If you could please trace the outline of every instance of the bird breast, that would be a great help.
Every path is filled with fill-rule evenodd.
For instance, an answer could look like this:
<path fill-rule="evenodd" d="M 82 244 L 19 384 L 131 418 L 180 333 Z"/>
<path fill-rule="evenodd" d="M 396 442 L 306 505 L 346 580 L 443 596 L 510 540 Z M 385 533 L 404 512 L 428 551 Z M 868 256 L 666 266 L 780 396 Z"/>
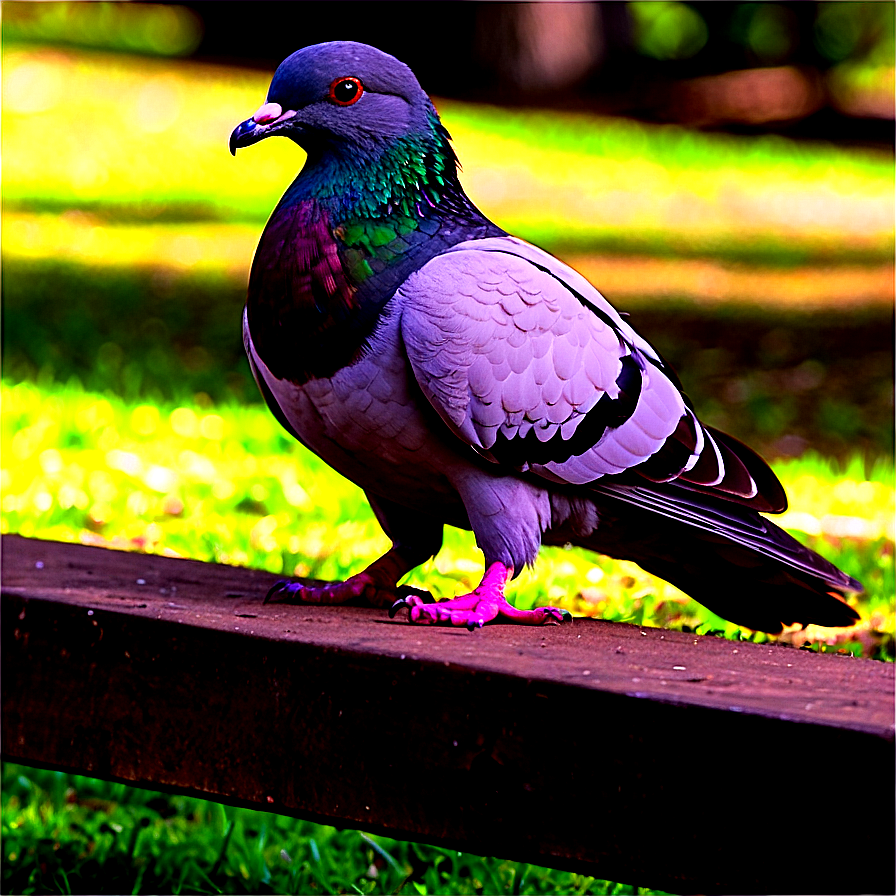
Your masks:
<path fill-rule="evenodd" d="M 276 378 L 257 354 L 251 339 L 248 347 L 261 374 L 283 413 L 304 444 L 331 466 L 364 489 L 392 497 L 400 491 L 404 503 L 420 504 L 430 510 L 442 501 L 451 515 L 464 514 L 450 479 L 471 462 L 458 453 L 459 444 L 433 412 L 427 413 L 401 347 L 397 315 L 386 315 L 370 342 L 370 348 L 357 360 L 329 376 L 299 384 Z"/>

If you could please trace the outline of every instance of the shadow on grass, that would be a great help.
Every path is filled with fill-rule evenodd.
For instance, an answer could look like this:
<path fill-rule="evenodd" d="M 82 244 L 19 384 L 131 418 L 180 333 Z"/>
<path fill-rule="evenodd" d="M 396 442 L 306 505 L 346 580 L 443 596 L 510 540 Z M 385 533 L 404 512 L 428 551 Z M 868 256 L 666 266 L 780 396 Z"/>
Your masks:
<path fill-rule="evenodd" d="M 627 301 L 633 324 L 679 372 L 686 391 L 702 419 L 741 438 L 767 456 L 801 455 L 808 447 L 838 459 L 860 452 L 872 459 L 893 454 L 892 311 L 878 306 L 811 312 L 776 308 L 772 297 L 762 306 L 725 305 L 703 308 L 686 301 Z M 74 376 L 89 391 L 112 391 L 130 400 L 195 401 L 260 401 L 243 355 L 240 319 L 246 291 L 243 279 L 220 273 L 175 272 L 149 268 L 104 269 L 102 275 L 85 265 L 14 258 L 5 260 L 2 277 L 4 301 L 4 377 L 64 383 Z"/>

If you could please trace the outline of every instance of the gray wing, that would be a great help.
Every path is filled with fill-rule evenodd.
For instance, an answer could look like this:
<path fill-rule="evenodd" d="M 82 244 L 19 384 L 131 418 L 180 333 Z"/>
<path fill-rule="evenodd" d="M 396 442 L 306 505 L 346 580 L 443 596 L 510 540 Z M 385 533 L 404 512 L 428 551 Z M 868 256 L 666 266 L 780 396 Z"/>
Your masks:
<path fill-rule="evenodd" d="M 559 482 L 581 485 L 632 471 L 654 482 L 678 480 L 698 490 L 721 491 L 727 498 L 762 509 L 784 509 L 783 491 L 761 459 L 735 441 L 701 424 L 687 404 L 675 376 L 658 354 L 583 277 L 551 256 L 513 237 L 463 242 L 427 263 L 400 287 L 401 330 L 412 369 L 424 394 L 452 430 L 485 458 Z M 763 499 L 757 479 L 766 486 Z"/>

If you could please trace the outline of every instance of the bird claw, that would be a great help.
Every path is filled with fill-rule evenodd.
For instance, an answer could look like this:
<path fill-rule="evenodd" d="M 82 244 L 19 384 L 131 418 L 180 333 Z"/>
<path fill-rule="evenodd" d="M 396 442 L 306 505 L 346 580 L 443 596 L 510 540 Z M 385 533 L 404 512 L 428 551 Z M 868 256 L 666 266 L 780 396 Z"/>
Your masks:
<path fill-rule="evenodd" d="M 365 573 L 360 573 L 344 581 L 313 585 L 286 580 L 276 581 L 265 596 L 263 604 L 274 603 L 297 604 L 341 604 L 360 599 L 374 606 L 387 606 L 390 598 L 401 595 L 403 600 L 412 600 L 421 605 L 434 602 L 435 598 L 429 592 L 406 585 L 398 588 L 384 586 Z"/>
<path fill-rule="evenodd" d="M 388 610 L 389 619 L 394 618 L 400 609 L 411 606 L 405 598 L 401 598 L 393 603 Z"/>
<path fill-rule="evenodd" d="M 545 624 L 553 624 L 560 625 L 566 622 L 572 621 L 572 615 L 568 610 L 554 607 L 543 607 L 542 610 L 548 615 L 552 617 L 552 619 L 545 619 Z"/>
<path fill-rule="evenodd" d="M 371 582 L 362 573 L 343 582 L 337 582 L 314 585 L 286 580 L 276 581 L 264 598 L 263 604 L 273 603 L 294 604 L 342 604 L 358 598 L 368 598 L 368 592 L 372 590 Z"/>
<path fill-rule="evenodd" d="M 474 591 L 456 598 L 428 605 L 414 595 L 404 597 L 392 604 L 389 610 L 389 617 L 393 619 L 401 609 L 407 608 L 409 623 L 464 626 L 470 631 L 482 628 L 485 624 L 493 622 L 535 625 L 560 624 L 573 618 L 568 611 L 553 607 L 542 607 L 531 610 L 518 610 L 507 602 L 502 593 L 502 587 L 487 579 Z"/>
<path fill-rule="evenodd" d="M 396 593 L 403 596 L 399 599 L 406 601 L 410 600 L 416 605 L 431 604 L 436 602 L 436 598 L 429 592 L 423 589 L 419 589 L 408 585 L 403 585 L 398 588 Z"/>
<path fill-rule="evenodd" d="M 290 585 L 295 584 L 284 580 L 275 582 L 268 591 L 263 601 L 263 605 L 273 602 L 289 602 Z M 287 598 L 283 600 L 274 599 L 281 594 L 286 594 Z"/>
<path fill-rule="evenodd" d="M 414 606 L 422 606 L 426 604 L 432 604 L 436 602 L 432 594 L 428 592 L 408 586 L 403 586 L 397 590 L 404 595 L 393 603 L 388 610 L 388 614 L 390 618 L 394 618 L 401 609 L 406 608 L 410 611 Z"/>

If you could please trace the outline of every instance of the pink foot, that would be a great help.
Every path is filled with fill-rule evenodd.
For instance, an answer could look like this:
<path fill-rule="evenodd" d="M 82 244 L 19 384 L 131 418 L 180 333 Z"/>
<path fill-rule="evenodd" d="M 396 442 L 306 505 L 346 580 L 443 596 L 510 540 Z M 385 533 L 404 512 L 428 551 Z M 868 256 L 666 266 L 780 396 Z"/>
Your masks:
<path fill-rule="evenodd" d="M 397 599 L 412 599 L 422 604 L 433 601 L 433 597 L 428 592 L 408 586 L 397 587 L 398 580 L 408 571 L 408 567 L 394 549 L 371 564 L 368 568 L 344 581 L 317 585 L 308 585 L 297 582 L 279 581 L 270 589 L 263 603 L 272 602 L 294 604 L 343 604 L 355 598 L 363 598 L 373 606 L 384 607 L 390 606 Z"/>
<path fill-rule="evenodd" d="M 453 599 L 427 605 L 416 595 L 410 595 L 395 602 L 389 610 L 390 617 L 394 617 L 399 610 L 405 607 L 409 609 L 409 621 L 413 623 L 464 625 L 470 630 L 481 627 L 486 623 L 498 620 L 510 623 L 531 625 L 558 624 L 571 617 L 567 611 L 551 607 L 542 607 L 531 610 L 519 610 L 510 605 L 504 597 L 504 588 L 513 571 L 500 563 L 494 563 L 486 571 L 480 584 L 471 592 Z"/>
<path fill-rule="evenodd" d="M 373 606 L 386 607 L 406 595 L 410 599 L 419 600 L 421 604 L 434 599 L 427 592 L 407 586 L 391 587 L 380 585 L 362 571 L 342 582 L 335 582 L 317 586 L 307 585 L 295 582 L 279 581 L 272 587 L 264 599 L 264 603 L 309 604 L 319 604 L 330 605 L 343 604 L 356 598 L 363 598 Z"/>

